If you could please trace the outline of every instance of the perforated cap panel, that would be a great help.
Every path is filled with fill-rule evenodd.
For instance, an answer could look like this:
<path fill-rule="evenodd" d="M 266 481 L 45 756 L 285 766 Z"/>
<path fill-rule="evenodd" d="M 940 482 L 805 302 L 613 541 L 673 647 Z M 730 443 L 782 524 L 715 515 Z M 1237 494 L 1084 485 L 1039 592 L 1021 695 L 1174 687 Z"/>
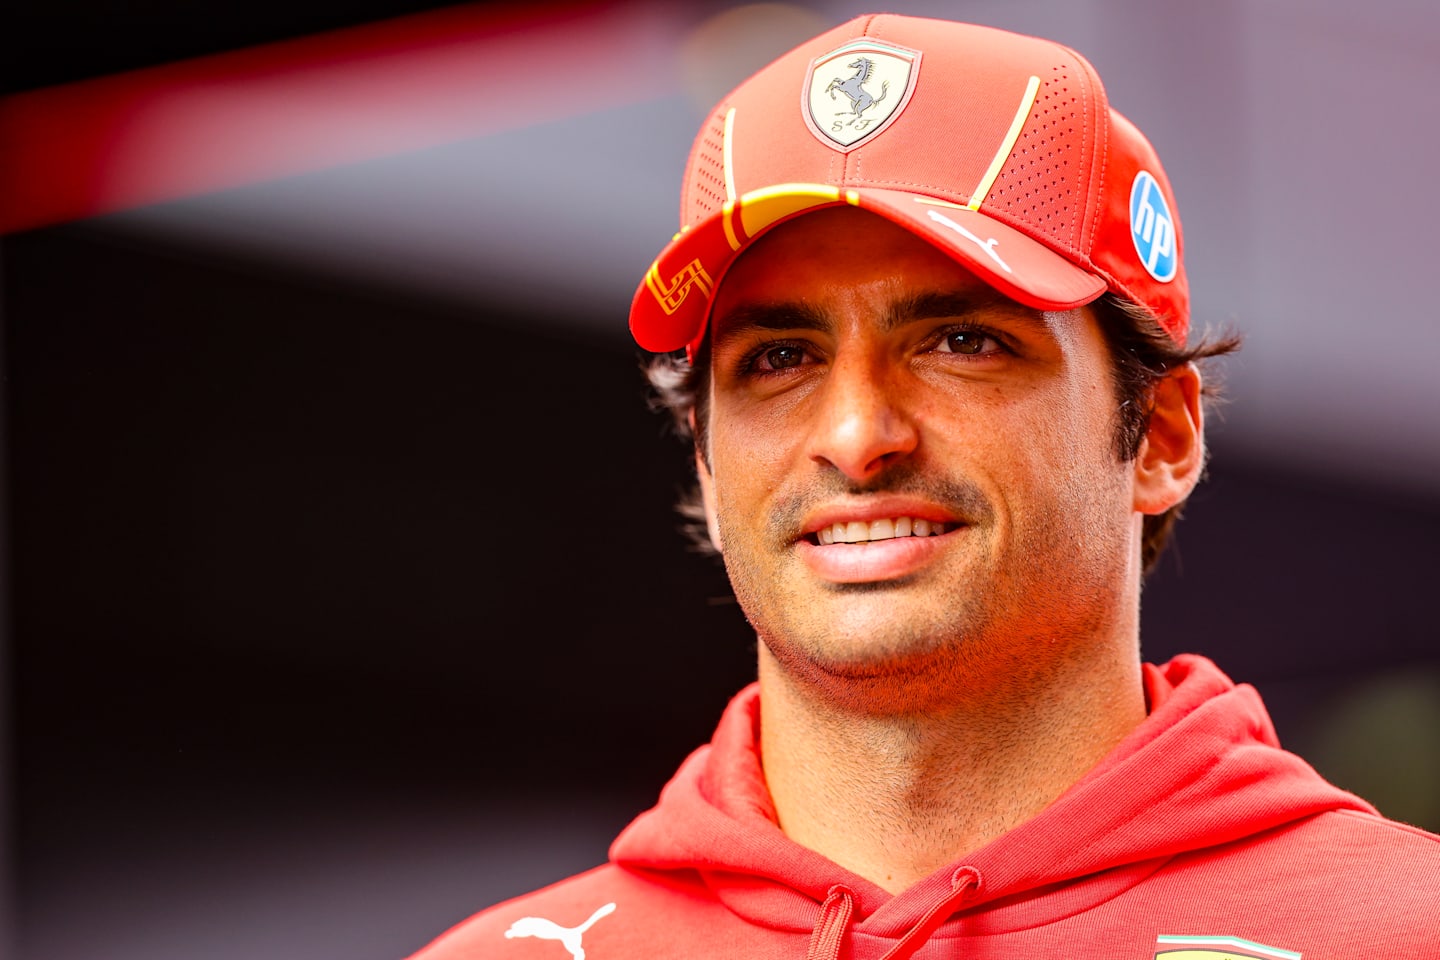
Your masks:
<path fill-rule="evenodd" d="M 697 138 L 691 163 L 692 177 L 687 183 L 688 197 L 682 198 L 681 216 L 683 224 L 691 224 L 721 209 L 726 199 L 723 159 L 724 111 L 716 111 L 702 128 Z"/>
<path fill-rule="evenodd" d="M 1078 205 L 1084 188 L 1075 179 L 1081 157 L 1076 156 L 1083 122 L 1078 84 L 1067 66 L 1055 66 L 1043 81 L 1034 105 L 1008 161 L 993 185 L 986 203 L 992 210 L 1031 224 L 1035 233 L 1044 234 L 1065 247 L 1078 247 L 1080 226 Z"/>

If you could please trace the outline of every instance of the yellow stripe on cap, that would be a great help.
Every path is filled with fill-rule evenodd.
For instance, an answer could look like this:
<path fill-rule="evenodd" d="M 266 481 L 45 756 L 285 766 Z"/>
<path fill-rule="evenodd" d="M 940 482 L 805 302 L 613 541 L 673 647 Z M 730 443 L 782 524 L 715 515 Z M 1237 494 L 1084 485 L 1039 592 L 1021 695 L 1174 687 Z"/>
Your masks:
<path fill-rule="evenodd" d="M 1010 154 L 1021 132 L 1035 101 L 1040 85 L 1039 77 L 1031 76 L 1028 81 L 1027 88 L 1007 134 L 983 177 L 972 193 L 969 209 L 977 211 L 988 195 L 990 189 Z"/>
<path fill-rule="evenodd" d="M 812 207 L 839 202 L 842 197 L 840 188 L 828 185 L 801 183 L 787 183 L 759 189 L 746 194 L 739 200 L 741 223 L 747 238 L 752 237 L 765 228 L 793 214 Z"/>
<path fill-rule="evenodd" d="M 736 199 L 736 191 L 734 178 L 732 142 L 734 122 L 737 108 L 731 107 L 727 112 L 724 120 L 722 138 L 722 168 L 727 201 L 732 201 Z"/>
<path fill-rule="evenodd" d="M 723 204 L 721 220 L 725 235 L 732 250 L 737 252 L 741 247 L 741 243 L 736 234 L 733 220 L 737 210 L 737 203 L 732 200 L 728 200 Z"/>
<path fill-rule="evenodd" d="M 940 206 L 957 209 L 971 209 L 966 205 L 935 198 L 916 196 L 911 198 L 916 202 L 927 205 Z"/>
<path fill-rule="evenodd" d="M 858 205 L 858 196 L 852 190 L 843 196 L 840 188 L 828 185 L 801 183 L 786 183 L 763 188 L 747 193 L 735 201 L 728 201 L 723 204 L 720 219 L 728 244 L 733 251 L 739 251 L 744 243 L 769 226 L 793 214 L 813 207 L 831 204 L 842 201 Z"/>

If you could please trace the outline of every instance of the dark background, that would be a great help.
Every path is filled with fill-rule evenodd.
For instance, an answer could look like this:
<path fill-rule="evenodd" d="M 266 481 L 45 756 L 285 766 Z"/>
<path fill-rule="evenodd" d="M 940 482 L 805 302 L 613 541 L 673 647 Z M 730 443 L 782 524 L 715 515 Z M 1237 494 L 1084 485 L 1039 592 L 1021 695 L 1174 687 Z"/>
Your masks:
<path fill-rule="evenodd" d="M 15 938 L 22 958 L 403 955 L 478 907 L 602 860 L 609 837 L 653 797 L 682 757 L 706 738 L 726 698 L 753 675 L 753 645 L 716 562 L 686 552 L 669 505 L 687 478 L 686 452 L 645 404 L 637 352 L 621 337 L 562 335 L 541 318 L 406 295 L 276 265 L 136 239 L 98 219 L 1 239 L 9 554 L 10 816 Z M 1194 498 L 1176 546 L 1144 595 L 1146 658 L 1201 651 L 1265 693 L 1283 738 L 1341 783 L 1365 792 L 1388 813 L 1436 827 L 1434 559 L 1440 500 L 1373 489 L 1227 452 L 1221 433 L 1210 480 Z M 427 5 L 371 1 L 345 5 L 11 4 L 0 24 L 6 93 L 406 12 Z"/>

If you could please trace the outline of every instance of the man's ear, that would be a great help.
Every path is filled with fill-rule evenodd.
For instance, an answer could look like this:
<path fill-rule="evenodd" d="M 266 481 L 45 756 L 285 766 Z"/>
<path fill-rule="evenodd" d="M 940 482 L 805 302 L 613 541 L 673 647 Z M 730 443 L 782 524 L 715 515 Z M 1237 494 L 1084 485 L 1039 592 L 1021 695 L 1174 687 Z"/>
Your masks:
<path fill-rule="evenodd" d="M 1147 430 L 1134 463 L 1135 479 L 1134 508 L 1145 515 L 1157 515 L 1184 501 L 1200 480 L 1205 460 L 1201 395 L 1201 374 L 1192 362 L 1169 373 L 1153 386 L 1152 405 Z"/>
<path fill-rule="evenodd" d="M 696 472 L 700 489 L 709 539 L 717 552 L 723 554 L 723 547 L 718 526 L 713 478 L 698 441 L 694 450 Z M 688 415 L 692 438 L 698 436 L 695 429 L 695 412 L 693 407 Z"/>

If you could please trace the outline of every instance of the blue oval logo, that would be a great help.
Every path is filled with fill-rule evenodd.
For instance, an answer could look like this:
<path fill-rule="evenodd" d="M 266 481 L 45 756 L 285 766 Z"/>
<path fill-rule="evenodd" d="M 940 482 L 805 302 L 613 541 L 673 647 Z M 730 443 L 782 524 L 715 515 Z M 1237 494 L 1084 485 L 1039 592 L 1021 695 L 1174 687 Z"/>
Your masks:
<path fill-rule="evenodd" d="M 1139 258 L 1146 271 L 1156 280 L 1162 283 L 1172 281 L 1179 269 L 1178 246 L 1174 220 L 1163 193 L 1154 176 L 1143 170 L 1137 174 L 1132 186 L 1129 208 L 1132 238 Z"/>

